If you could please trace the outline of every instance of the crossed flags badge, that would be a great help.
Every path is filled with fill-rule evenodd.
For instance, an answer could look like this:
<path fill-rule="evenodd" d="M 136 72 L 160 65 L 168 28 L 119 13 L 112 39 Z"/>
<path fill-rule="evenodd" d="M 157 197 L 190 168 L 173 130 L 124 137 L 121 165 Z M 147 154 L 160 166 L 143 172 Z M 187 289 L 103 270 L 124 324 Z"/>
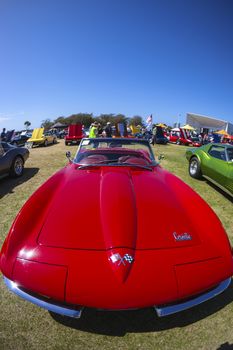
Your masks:
<path fill-rule="evenodd" d="M 127 254 L 126 253 L 123 257 L 118 253 L 115 254 L 112 254 L 110 258 L 110 261 L 111 259 L 112 263 L 114 263 L 118 262 L 118 266 L 120 266 L 122 263 L 125 267 L 126 264 L 124 263 L 127 262 L 130 264 L 134 261 L 134 259 L 131 255 Z"/>

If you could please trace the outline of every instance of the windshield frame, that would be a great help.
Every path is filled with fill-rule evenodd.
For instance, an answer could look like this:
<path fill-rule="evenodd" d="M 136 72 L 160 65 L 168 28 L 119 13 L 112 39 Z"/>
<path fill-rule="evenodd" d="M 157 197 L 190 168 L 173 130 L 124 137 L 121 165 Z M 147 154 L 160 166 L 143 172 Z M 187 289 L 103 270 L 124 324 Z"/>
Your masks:
<path fill-rule="evenodd" d="M 138 144 L 138 150 L 140 150 L 140 144 L 142 147 L 142 151 L 144 147 L 148 152 L 149 158 L 151 163 L 147 165 L 148 167 L 153 166 L 155 166 L 159 164 L 156 160 L 154 156 L 154 154 L 150 144 L 149 144 L 148 140 L 133 138 L 90 138 L 83 138 L 81 141 L 75 156 L 73 160 L 73 163 L 78 164 L 80 164 L 80 154 L 82 155 L 85 151 L 85 146 L 91 143 L 95 144 L 95 143 L 99 145 L 99 143 L 114 143 L 119 144 L 123 146 L 132 145 Z M 102 162 L 100 163 L 96 162 L 96 165 L 101 166 L 116 166 L 116 164 L 109 162 L 105 162 L 107 163 Z M 121 151 L 120 147 L 110 147 L 109 150 L 110 152 L 113 151 L 121 153 Z M 101 154 L 101 146 L 99 149 L 97 146 L 96 150 Z M 122 148 L 122 151 L 127 150 L 127 146 L 126 148 Z M 125 166 L 130 166 L 130 164 L 125 164 Z M 103 154 L 105 149 L 107 148 L 103 148 Z"/>

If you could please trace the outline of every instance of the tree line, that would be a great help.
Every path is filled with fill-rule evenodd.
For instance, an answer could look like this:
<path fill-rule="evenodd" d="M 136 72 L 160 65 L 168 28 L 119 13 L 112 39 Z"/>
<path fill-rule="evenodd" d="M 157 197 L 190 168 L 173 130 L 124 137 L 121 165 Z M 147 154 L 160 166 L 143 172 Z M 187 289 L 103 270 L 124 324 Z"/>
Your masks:
<path fill-rule="evenodd" d="M 103 126 L 107 124 L 107 122 L 109 122 L 113 125 L 117 123 L 124 123 L 130 125 L 139 125 L 144 126 L 144 122 L 142 117 L 137 115 L 130 118 L 122 114 L 102 114 L 98 116 L 95 116 L 91 113 L 80 113 L 76 114 L 73 114 L 67 117 L 61 116 L 57 118 L 52 121 L 50 119 L 46 119 L 42 121 L 41 126 L 45 128 L 46 130 L 52 128 L 54 124 L 58 123 L 58 122 L 64 125 L 68 125 L 72 124 L 81 123 L 86 128 L 88 128 L 92 123 L 96 121 L 102 125 Z"/>

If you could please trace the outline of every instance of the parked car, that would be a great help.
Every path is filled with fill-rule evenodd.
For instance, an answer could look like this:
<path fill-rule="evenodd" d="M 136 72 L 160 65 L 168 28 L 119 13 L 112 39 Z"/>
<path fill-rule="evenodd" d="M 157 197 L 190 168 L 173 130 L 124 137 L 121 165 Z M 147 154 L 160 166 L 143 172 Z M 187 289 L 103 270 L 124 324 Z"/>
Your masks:
<path fill-rule="evenodd" d="M 153 129 L 153 137 L 152 144 L 167 144 L 169 140 L 168 139 L 164 134 L 162 127 L 156 126 L 155 129 L 156 127 L 155 132 Z"/>
<path fill-rule="evenodd" d="M 177 140 L 176 139 L 176 144 L 180 145 L 184 145 L 187 146 L 192 145 L 192 141 L 190 136 L 190 139 L 187 134 L 185 129 L 180 128 L 179 136 Z"/>
<path fill-rule="evenodd" d="M 47 146 L 50 144 L 55 144 L 57 141 L 57 136 L 53 133 L 50 131 L 44 131 L 44 128 L 37 128 L 33 130 L 32 137 L 27 140 L 27 144 L 32 146 L 32 147 L 36 145 L 42 145 L 46 147 Z"/>
<path fill-rule="evenodd" d="M 64 137 L 65 139 L 65 145 L 67 145 L 75 143 L 77 144 L 78 143 L 82 140 L 81 139 L 85 137 L 85 135 L 84 131 L 82 127 L 82 124 L 78 123 L 76 124 L 71 124 L 68 128 L 68 134 Z"/>
<path fill-rule="evenodd" d="M 3 245 L 0 256 L 0 267 L 6 284 L 10 290 L 25 299 L 56 313 L 78 318 L 85 306 L 99 309 L 116 310 L 153 307 L 159 316 L 163 316 L 178 312 L 204 302 L 222 292 L 229 286 L 233 272 L 232 251 L 226 234 L 217 216 L 202 198 L 181 180 L 162 168 L 155 158 L 148 141 L 140 139 L 116 138 L 82 139 L 74 159 L 70 159 L 70 152 L 66 152 L 70 162 L 44 183 L 29 199 L 20 211 Z"/>
<path fill-rule="evenodd" d="M 179 138 L 180 134 L 180 130 L 179 128 L 175 128 L 173 129 L 172 129 L 168 137 L 169 141 L 169 142 L 174 143 L 176 143 Z"/>
<path fill-rule="evenodd" d="M 24 164 L 26 160 L 27 160 L 29 156 L 29 152 L 28 149 L 20 147 L 16 147 L 8 143 L 4 142 L 0 142 L 0 177 L 7 175 L 9 175 L 12 177 L 18 177 L 22 175 L 24 170 Z"/>
<path fill-rule="evenodd" d="M 27 142 L 30 137 L 29 135 L 25 134 L 24 135 L 20 134 L 22 135 L 17 135 L 13 136 L 13 137 L 10 142 L 10 144 L 14 145 L 15 146 L 24 146 L 26 142 Z"/>
<path fill-rule="evenodd" d="M 202 145 L 202 141 L 198 138 L 200 137 L 195 136 L 191 136 L 190 138 L 192 142 L 192 146 L 195 147 L 201 147 Z"/>
<path fill-rule="evenodd" d="M 1 140 L 7 142 L 7 143 L 11 143 L 10 142 L 14 136 L 15 132 L 15 130 L 9 130 L 8 132 L 7 130 L 4 140 Z"/>
<path fill-rule="evenodd" d="M 204 177 L 210 181 L 232 196 L 233 196 L 233 145 L 217 143 L 210 143 L 203 146 L 198 149 L 190 149 L 186 151 L 186 157 L 189 162 L 189 173 L 191 177 L 195 178 L 199 178 Z"/>

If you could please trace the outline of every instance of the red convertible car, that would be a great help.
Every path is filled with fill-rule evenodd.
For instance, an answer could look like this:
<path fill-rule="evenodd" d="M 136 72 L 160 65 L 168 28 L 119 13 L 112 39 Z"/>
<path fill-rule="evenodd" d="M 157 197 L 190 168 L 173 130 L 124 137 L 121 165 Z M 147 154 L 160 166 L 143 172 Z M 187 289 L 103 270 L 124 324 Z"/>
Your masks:
<path fill-rule="evenodd" d="M 53 312 L 72 317 L 80 317 L 84 307 L 90 307 L 106 310 L 117 310 L 153 307 L 159 316 L 169 315 L 197 305 L 216 296 L 229 286 L 233 272 L 232 252 L 227 236 L 219 220 L 209 206 L 188 186 L 175 176 L 163 169 L 155 159 L 151 148 L 147 140 L 122 138 L 110 139 L 82 139 L 75 158 L 71 159 L 68 151 L 69 163 L 44 183 L 28 200 L 18 214 L 2 247 L 0 258 L 0 267 L 7 287 L 13 292 L 24 299 Z"/>

